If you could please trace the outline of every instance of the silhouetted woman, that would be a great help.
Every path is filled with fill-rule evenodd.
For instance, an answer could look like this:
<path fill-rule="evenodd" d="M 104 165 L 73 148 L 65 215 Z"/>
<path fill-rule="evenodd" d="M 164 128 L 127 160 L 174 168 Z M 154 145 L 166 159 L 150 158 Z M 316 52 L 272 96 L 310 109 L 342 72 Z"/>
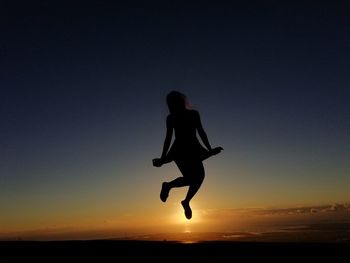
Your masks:
<path fill-rule="evenodd" d="M 191 219 L 192 215 L 192 211 L 190 207 L 190 202 L 199 189 L 205 177 L 205 173 L 202 161 L 213 155 L 217 154 L 222 150 L 222 146 L 212 149 L 205 132 L 202 126 L 200 116 L 198 111 L 186 108 L 187 100 L 185 95 L 177 91 L 172 91 L 166 96 L 167 103 L 170 113 L 167 117 L 166 124 L 167 129 L 161 158 L 153 159 L 153 165 L 159 167 L 166 163 L 174 161 L 183 175 L 170 182 L 163 182 L 160 195 L 160 199 L 164 202 L 166 202 L 170 190 L 175 187 L 189 186 L 187 194 L 185 198 L 181 203 L 184 209 L 185 215 L 187 219 Z M 175 139 L 169 151 L 169 148 L 171 143 L 173 132 L 175 132 Z M 201 144 L 196 135 L 197 131 L 206 149 Z"/>

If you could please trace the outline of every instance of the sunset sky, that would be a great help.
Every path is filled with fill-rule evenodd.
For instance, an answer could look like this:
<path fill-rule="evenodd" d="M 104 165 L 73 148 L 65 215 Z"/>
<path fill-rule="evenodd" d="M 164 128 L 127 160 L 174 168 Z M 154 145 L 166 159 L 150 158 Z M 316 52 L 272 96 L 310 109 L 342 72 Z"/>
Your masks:
<path fill-rule="evenodd" d="M 161 4 L 149 2 L 122 4 L 118 1 L 41 1 L 12 6 L 1 3 L 0 11 L 0 237 L 61 233 L 59 237 L 74 238 L 84 237 L 80 232 L 89 231 L 104 237 L 136 234 L 183 231 L 245 231 L 257 221 L 255 216 L 278 210 L 284 215 L 297 214 L 287 209 L 306 208 L 312 218 L 332 219 L 338 203 L 342 209 L 335 219 L 349 218 L 350 186 L 350 3 L 307 1 L 277 1 L 249 1 L 245 4 L 220 3 L 195 5 L 174 1 Z M 187 189 L 173 189 L 166 204 L 159 200 L 160 184 L 181 175 L 173 163 L 159 168 L 153 167 L 151 160 L 160 156 L 165 134 L 165 121 L 168 111 L 164 99 L 170 90 L 179 90 L 187 95 L 193 108 L 198 110 L 212 146 L 223 146 L 224 152 L 205 161 L 206 177 L 202 187 L 192 202 L 194 212 L 192 221 L 185 220 L 180 203 Z M 303 222 L 292 216 L 284 222 Z M 247 220 L 245 225 L 242 219 L 242 213 Z"/>

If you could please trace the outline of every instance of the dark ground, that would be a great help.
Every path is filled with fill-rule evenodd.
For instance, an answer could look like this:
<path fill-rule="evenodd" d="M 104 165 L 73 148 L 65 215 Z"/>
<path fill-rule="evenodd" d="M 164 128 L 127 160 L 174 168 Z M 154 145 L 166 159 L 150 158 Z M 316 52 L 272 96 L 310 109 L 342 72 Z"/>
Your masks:
<path fill-rule="evenodd" d="M 200 260 L 207 262 L 206 259 L 213 259 L 219 262 L 228 261 L 230 262 L 239 259 L 244 259 L 275 260 L 279 262 L 291 260 L 314 259 L 319 258 L 323 260 L 330 259 L 333 261 L 339 259 L 346 261 L 346 257 L 350 254 L 350 243 L 293 243 L 281 242 L 277 243 L 267 242 L 203 242 L 187 244 L 165 241 L 114 241 L 103 240 L 99 241 L 56 241 L 46 242 L 14 241 L 0 242 L 1 262 L 12 262 L 22 259 L 32 262 L 44 261 L 47 262 L 79 260 L 91 260 L 95 262 L 126 262 L 133 259 L 140 259 L 145 262 L 154 261 L 180 261 L 189 260 L 197 262 Z"/>

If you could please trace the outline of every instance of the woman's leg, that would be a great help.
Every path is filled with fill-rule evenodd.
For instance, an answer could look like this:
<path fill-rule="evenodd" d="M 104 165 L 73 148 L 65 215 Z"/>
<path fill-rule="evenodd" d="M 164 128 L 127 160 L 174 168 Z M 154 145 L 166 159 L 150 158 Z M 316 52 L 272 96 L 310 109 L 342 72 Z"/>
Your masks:
<path fill-rule="evenodd" d="M 177 165 L 183 176 L 177 178 L 170 182 L 164 182 L 162 185 L 162 189 L 160 195 L 161 200 L 165 203 L 171 189 L 177 187 L 189 186 L 189 188 L 185 198 L 181 203 L 185 210 L 185 215 L 189 220 L 192 216 L 192 212 L 189 203 L 194 196 L 198 191 L 201 186 L 205 176 L 205 173 L 203 165 L 201 161 L 190 163 L 184 163 L 176 162 Z"/>
<path fill-rule="evenodd" d="M 192 177 L 189 184 L 189 188 L 184 201 L 188 202 L 189 203 L 190 201 L 198 191 L 201 186 L 205 176 L 205 173 L 204 168 L 202 163 L 201 162 L 197 164 L 196 165 L 193 170 L 193 179 Z"/>
<path fill-rule="evenodd" d="M 182 176 L 177 178 L 172 181 L 166 183 L 167 185 L 170 189 L 173 188 L 187 186 L 190 184 L 189 180 L 186 180 L 188 179 Z"/>
<path fill-rule="evenodd" d="M 198 191 L 201 186 L 205 176 L 204 166 L 203 166 L 202 162 L 194 162 L 188 167 L 187 168 L 185 176 L 189 181 L 189 188 L 185 198 L 181 203 L 184 209 L 185 215 L 187 219 L 191 219 L 192 217 L 192 211 L 189 203 L 194 196 Z"/>
<path fill-rule="evenodd" d="M 164 182 L 162 183 L 162 187 L 160 195 L 160 199 L 164 202 L 166 202 L 167 199 L 170 191 L 173 188 L 181 187 L 190 185 L 190 182 L 187 177 L 182 176 L 177 178 L 172 181 L 168 182 Z M 176 163 L 181 173 L 184 175 L 184 171 L 186 171 L 186 165 L 185 163 L 177 162 Z"/>
<path fill-rule="evenodd" d="M 177 178 L 170 182 L 166 182 L 167 186 L 167 187 L 171 188 L 169 190 L 172 188 L 179 187 L 187 186 L 190 185 L 190 181 L 186 175 L 187 174 L 189 169 L 188 170 L 189 165 L 185 162 L 177 161 L 175 162 L 183 176 Z"/>
<path fill-rule="evenodd" d="M 186 200 L 190 201 L 199 189 L 204 179 L 205 174 L 204 167 L 201 161 L 191 163 L 183 162 L 176 162 L 177 165 L 179 169 L 183 176 L 177 178 L 170 182 L 166 182 L 167 186 L 169 189 L 178 187 L 189 186 L 188 192 L 186 196 Z"/>

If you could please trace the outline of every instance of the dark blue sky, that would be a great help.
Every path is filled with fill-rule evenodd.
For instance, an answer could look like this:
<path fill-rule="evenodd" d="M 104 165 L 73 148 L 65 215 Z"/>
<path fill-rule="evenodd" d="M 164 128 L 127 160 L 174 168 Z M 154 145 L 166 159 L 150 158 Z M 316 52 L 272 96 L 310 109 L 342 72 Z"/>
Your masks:
<path fill-rule="evenodd" d="M 312 1 L 283 1 L 250 2 L 245 4 L 209 3 L 200 5 L 179 3 L 168 4 L 148 3 L 120 4 L 112 1 L 80 2 L 47 3 L 43 0 L 41 4 L 29 4 L 2 7 L 1 76 L 2 95 L 1 100 L 5 134 L 13 136 L 16 132 L 37 133 L 37 129 L 64 128 L 79 122 L 88 123 L 94 118 L 101 120 L 126 114 L 137 114 L 147 118 L 147 111 L 136 111 L 141 107 L 151 107 L 171 89 L 180 89 L 187 93 L 202 94 L 194 99 L 203 101 L 209 107 L 225 110 L 231 114 L 269 120 L 286 120 L 285 125 L 323 124 L 330 128 L 336 125 L 349 128 L 342 117 L 346 117 L 349 107 L 347 102 L 349 81 L 349 8 L 348 4 L 328 2 L 316 4 Z"/>
<path fill-rule="evenodd" d="M 58 185 L 56 191 L 63 185 L 89 180 L 95 184 L 98 178 L 91 179 L 87 174 L 106 169 L 105 176 L 98 179 L 102 182 L 114 176 L 123 181 L 125 175 L 148 166 L 151 159 L 161 152 L 167 110 L 164 97 L 170 90 L 177 89 L 187 94 L 194 107 L 199 110 L 210 139 L 214 145 L 223 145 L 226 157 L 221 163 L 228 172 L 234 163 L 250 163 L 258 171 L 263 165 L 278 163 L 288 173 L 281 175 L 286 181 L 295 171 L 293 165 L 306 167 L 301 176 L 310 177 L 309 183 L 317 181 L 318 171 L 328 169 L 325 174 L 333 173 L 333 178 L 340 185 L 350 182 L 344 176 L 349 171 L 350 137 L 350 8 L 349 3 L 334 1 L 247 1 L 243 4 L 214 1 L 210 3 L 192 4 L 175 1 L 171 3 L 103 1 L 36 1 L 36 3 L 0 4 L 1 39 L 0 44 L 0 158 L 0 195 L 3 207 L 7 207 L 7 201 L 17 195 L 24 200 L 43 183 Z M 113 167 L 121 167 L 121 174 L 112 174 Z M 343 199 L 350 197 L 343 192 Z"/>

